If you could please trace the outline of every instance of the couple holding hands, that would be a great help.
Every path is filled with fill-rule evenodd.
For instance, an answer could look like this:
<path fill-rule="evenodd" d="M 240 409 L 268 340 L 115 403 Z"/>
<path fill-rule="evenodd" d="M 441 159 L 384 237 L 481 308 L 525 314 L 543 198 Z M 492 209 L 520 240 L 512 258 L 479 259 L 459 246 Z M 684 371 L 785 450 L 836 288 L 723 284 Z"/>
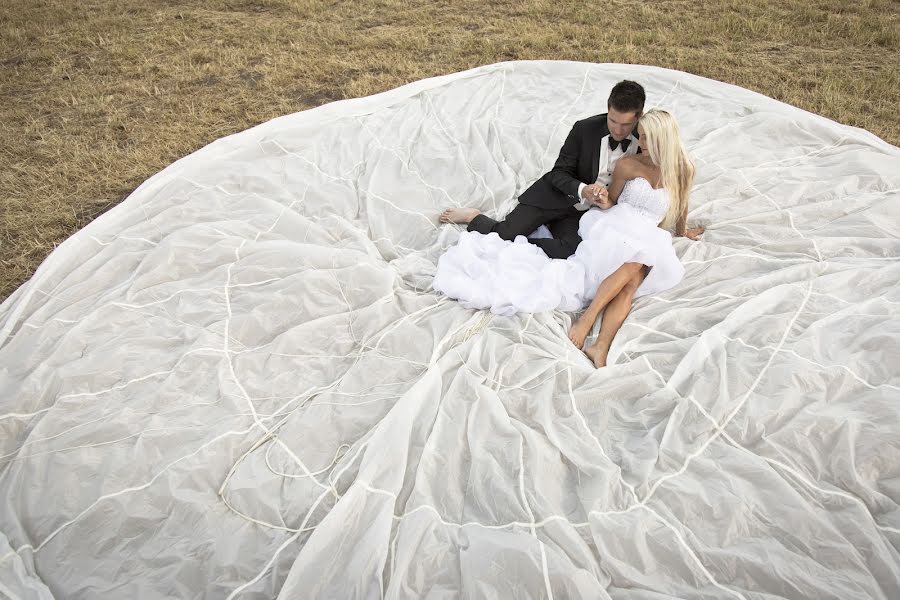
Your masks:
<path fill-rule="evenodd" d="M 487 309 L 503 315 L 552 310 L 578 311 L 587 307 L 569 331 L 569 338 L 580 350 L 596 319 L 603 313 L 598 339 L 585 351 L 597 368 L 605 366 L 611 343 L 631 309 L 633 298 L 667 290 L 680 282 L 685 271 L 672 246 L 672 233 L 696 240 L 704 228 L 687 229 L 688 198 L 696 170 L 683 145 L 677 123 L 669 112 L 653 109 L 644 114 L 645 90 L 632 80 L 615 84 L 608 99 L 608 112 L 576 122 L 570 132 L 551 171 L 539 179 L 518 198 L 518 205 L 501 221 L 495 221 L 473 208 L 452 208 L 441 213 L 441 222 L 467 224 L 469 229 L 440 259 L 432 287 L 470 308 Z"/>

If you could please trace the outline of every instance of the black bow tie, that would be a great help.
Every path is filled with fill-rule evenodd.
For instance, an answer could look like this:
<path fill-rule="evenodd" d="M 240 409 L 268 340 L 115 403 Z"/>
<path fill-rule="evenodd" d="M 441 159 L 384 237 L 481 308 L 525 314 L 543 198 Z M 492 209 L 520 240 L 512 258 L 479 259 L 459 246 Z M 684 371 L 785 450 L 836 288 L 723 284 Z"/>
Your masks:
<path fill-rule="evenodd" d="M 609 143 L 610 151 L 614 151 L 621 144 L 623 152 L 627 152 L 628 147 L 631 141 L 631 140 L 627 138 L 620 141 L 615 140 L 610 134 L 609 139 Z"/>

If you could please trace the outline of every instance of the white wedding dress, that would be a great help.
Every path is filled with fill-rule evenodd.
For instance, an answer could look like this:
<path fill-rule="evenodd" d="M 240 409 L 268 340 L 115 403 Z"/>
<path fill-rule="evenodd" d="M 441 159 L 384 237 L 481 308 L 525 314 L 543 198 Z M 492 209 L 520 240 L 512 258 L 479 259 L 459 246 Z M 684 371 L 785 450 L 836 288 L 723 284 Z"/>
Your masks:
<path fill-rule="evenodd" d="M 634 297 L 656 293 L 677 285 L 683 277 L 684 269 L 673 247 L 671 234 L 658 226 L 669 208 L 669 196 L 664 188 L 656 189 L 645 179 L 639 177 L 626 182 L 615 206 L 605 210 L 593 207 L 580 218 L 579 231 L 582 241 L 573 255 L 566 259 L 551 259 L 538 247 L 519 235 L 514 241 L 502 240 L 495 232 L 485 235 L 474 232 L 464 232 L 457 243 L 440 258 L 433 284 L 435 290 L 457 300 L 466 308 L 489 309 L 495 314 L 509 315 L 521 312 L 535 313 L 556 309 L 567 311 L 580 310 L 590 302 L 601 282 L 625 262 L 637 262 L 652 267 Z"/>

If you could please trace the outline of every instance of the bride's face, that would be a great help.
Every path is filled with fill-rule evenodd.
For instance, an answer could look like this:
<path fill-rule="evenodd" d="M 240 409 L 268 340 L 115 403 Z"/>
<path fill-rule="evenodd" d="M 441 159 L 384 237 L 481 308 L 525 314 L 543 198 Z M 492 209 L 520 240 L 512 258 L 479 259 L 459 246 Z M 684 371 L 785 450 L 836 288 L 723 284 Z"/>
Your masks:
<path fill-rule="evenodd" d="M 644 154 L 647 152 L 646 139 L 646 135 L 643 127 L 639 124 L 637 128 L 638 133 L 639 137 L 638 138 L 638 145 Z"/>

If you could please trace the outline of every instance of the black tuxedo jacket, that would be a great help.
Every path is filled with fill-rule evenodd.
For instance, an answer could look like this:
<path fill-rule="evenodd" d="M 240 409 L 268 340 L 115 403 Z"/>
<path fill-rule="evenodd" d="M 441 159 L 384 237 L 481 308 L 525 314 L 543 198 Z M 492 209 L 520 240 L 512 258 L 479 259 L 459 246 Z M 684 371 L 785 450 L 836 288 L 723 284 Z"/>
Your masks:
<path fill-rule="evenodd" d="M 519 203 L 548 209 L 558 209 L 573 206 L 581 201 L 577 194 L 580 183 L 590 184 L 596 181 L 598 174 L 600 150 L 602 138 L 609 135 L 606 113 L 590 117 L 575 123 L 560 151 L 559 156 L 552 170 L 533 183 L 518 199 Z M 637 131 L 632 134 L 637 138 Z"/>

